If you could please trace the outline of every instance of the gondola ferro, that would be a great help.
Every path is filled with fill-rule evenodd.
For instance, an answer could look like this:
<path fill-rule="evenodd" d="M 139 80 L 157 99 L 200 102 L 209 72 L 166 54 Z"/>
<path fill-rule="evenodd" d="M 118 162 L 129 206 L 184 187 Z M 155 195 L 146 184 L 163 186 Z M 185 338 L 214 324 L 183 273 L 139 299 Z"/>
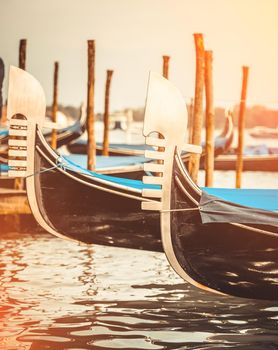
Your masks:
<path fill-rule="evenodd" d="M 145 114 L 144 134 L 147 138 L 153 132 L 162 134 L 164 151 L 158 151 L 154 154 L 153 158 L 162 160 L 163 164 L 158 165 L 156 171 L 143 179 L 143 183 L 159 183 L 161 188 L 142 192 L 148 198 L 158 198 L 152 202 L 142 203 L 142 209 L 151 211 L 156 210 L 160 213 L 161 234 L 164 251 L 170 263 L 176 272 L 187 281 L 201 288 L 219 293 L 248 298 L 278 300 L 278 189 L 243 189 L 199 188 L 191 179 L 181 159 L 181 152 L 185 136 L 182 131 L 187 123 L 187 113 L 183 105 L 183 99 L 181 93 L 167 80 L 155 74 L 151 74 Z M 193 151 L 188 147 L 187 151 Z"/>

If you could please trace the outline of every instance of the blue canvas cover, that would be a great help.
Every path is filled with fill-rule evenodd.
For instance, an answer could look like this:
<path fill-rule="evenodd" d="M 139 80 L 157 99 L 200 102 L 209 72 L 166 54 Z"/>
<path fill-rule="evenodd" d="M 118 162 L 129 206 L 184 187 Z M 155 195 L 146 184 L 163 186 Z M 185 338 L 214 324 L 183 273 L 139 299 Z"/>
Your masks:
<path fill-rule="evenodd" d="M 227 188 L 202 188 L 202 190 L 209 194 L 224 200 L 245 206 L 272 211 L 278 211 L 278 190 L 274 189 L 241 189 L 231 188 L 233 189 Z"/>
<path fill-rule="evenodd" d="M 102 174 L 88 170 L 84 167 L 81 166 L 76 163 L 73 162 L 73 155 L 69 156 L 71 157 L 61 157 L 60 160 L 62 167 L 78 173 L 89 175 L 96 178 L 111 182 L 112 183 L 121 185 L 133 189 L 137 189 L 141 190 L 146 188 L 151 189 L 158 189 L 161 187 L 158 185 L 149 185 L 143 184 L 143 182 L 139 180 L 135 180 L 123 178 L 115 177 L 107 175 Z M 107 158 L 108 160 L 111 158 L 119 158 L 117 157 L 105 157 L 99 156 L 99 158 Z M 142 157 L 118 157 L 121 158 L 144 158 Z M 113 160 L 110 161 L 114 162 Z"/>
<path fill-rule="evenodd" d="M 203 223 L 230 223 L 253 224 L 261 224 L 274 226 L 278 226 L 278 190 L 272 189 L 224 189 L 205 188 L 203 189 L 199 205 L 200 214 Z"/>

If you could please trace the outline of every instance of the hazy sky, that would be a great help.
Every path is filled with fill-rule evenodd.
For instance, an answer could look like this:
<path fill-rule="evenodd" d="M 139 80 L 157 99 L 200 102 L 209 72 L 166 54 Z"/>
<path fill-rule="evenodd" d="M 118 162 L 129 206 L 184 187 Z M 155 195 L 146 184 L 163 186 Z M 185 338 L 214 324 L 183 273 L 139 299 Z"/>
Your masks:
<path fill-rule="evenodd" d="M 149 70 L 162 71 L 162 54 L 171 55 L 170 68 L 170 78 L 182 91 L 186 98 L 190 98 L 194 92 L 195 64 L 195 54 L 193 33 L 200 32 L 204 34 L 206 48 L 214 51 L 214 92 L 216 104 L 233 103 L 239 99 L 242 73 L 241 69 L 242 65 L 250 65 L 250 74 L 248 98 L 252 104 L 262 104 L 278 102 L 278 0 L 84 0 L 0 0 L 0 54 L 6 65 L 18 65 L 18 47 L 20 38 L 27 38 L 27 70 L 40 81 L 45 90 L 48 103 L 52 102 L 52 86 L 54 61 L 58 60 L 60 64 L 59 87 L 59 103 L 77 105 L 86 99 L 87 69 L 87 39 L 96 39 L 96 111 L 103 111 L 106 69 L 114 69 L 111 90 L 111 109 L 144 106 L 147 79 Z"/>

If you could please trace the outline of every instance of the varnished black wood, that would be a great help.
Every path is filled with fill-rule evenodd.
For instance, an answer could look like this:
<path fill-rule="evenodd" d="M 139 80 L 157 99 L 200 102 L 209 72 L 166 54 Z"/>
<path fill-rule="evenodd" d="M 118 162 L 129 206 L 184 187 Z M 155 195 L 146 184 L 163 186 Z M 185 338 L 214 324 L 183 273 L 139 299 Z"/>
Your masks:
<path fill-rule="evenodd" d="M 173 211 L 171 215 L 171 236 L 175 255 L 179 263 L 189 276 L 198 283 L 223 293 L 248 298 L 278 300 L 278 227 L 262 225 L 240 227 L 229 224 L 218 223 L 202 224 L 199 211 L 185 211 L 181 212 Z M 197 205 L 185 194 L 184 189 L 199 203 L 200 194 L 192 184 L 186 170 L 182 171 L 178 165 L 178 157 L 175 157 L 171 195 L 171 209 L 184 208 L 193 208 Z M 264 230 L 274 233 L 274 236 L 263 234 L 260 230 Z M 183 190 L 178 183 L 182 183 Z M 252 227 L 258 229 L 256 233 Z"/>
<path fill-rule="evenodd" d="M 56 164 L 58 157 L 53 157 L 37 136 L 35 156 L 35 174 L 36 199 L 40 210 L 47 223 L 58 232 L 65 236 L 82 242 L 156 251 L 162 251 L 159 223 L 159 214 L 155 212 L 142 212 L 141 207 L 141 194 L 118 188 L 112 184 L 102 184 L 95 178 L 70 171 L 56 168 L 46 172 L 41 171 L 52 167 L 47 158 Z M 122 196 L 122 194 L 137 196 L 139 200 Z M 100 188 L 94 188 L 90 185 L 98 186 Z M 114 191 L 114 194 L 106 191 Z M 69 177 L 68 173 L 74 177 Z"/>

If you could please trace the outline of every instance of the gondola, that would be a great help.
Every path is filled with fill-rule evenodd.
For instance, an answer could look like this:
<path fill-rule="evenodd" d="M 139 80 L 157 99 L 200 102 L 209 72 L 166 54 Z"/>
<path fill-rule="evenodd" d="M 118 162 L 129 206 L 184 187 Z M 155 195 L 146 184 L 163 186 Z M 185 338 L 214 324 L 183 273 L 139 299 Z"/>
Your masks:
<path fill-rule="evenodd" d="M 278 154 L 267 153 L 269 154 L 259 154 L 261 155 L 253 154 L 249 154 L 251 155 L 245 154 L 243 156 L 243 171 L 261 171 L 278 172 Z M 237 155 L 235 154 L 220 154 L 215 160 L 215 170 L 236 170 Z"/>
<path fill-rule="evenodd" d="M 30 74 L 12 66 L 10 70 L 8 101 L 8 117 L 10 121 L 9 162 L 8 177 L 23 177 L 26 181 L 27 198 L 34 216 L 38 223 L 47 231 L 57 236 L 72 239 L 81 242 L 155 251 L 162 251 L 159 223 L 159 214 L 141 211 L 142 194 L 157 188 L 160 184 L 143 184 L 142 181 L 112 176 L 89 171 L 55 152 L 46 141 L 41 132 L 45 113 L 45 100 L 44 93 L 40 85 Z M 161 168 L 160 164 L 145 163 L 143 169 L 147 172 Z M 163 140 L 156 138 L 156 146 L 163 144 Z M 146 155 L 150 154 L 155 151 L 146 151 Z M 154 141 L 150 140 L 153 146 Z"/>
<path fill-rule="evenodd" d="M 85 132 L 86 128 L 86 116 L 85 109 L 81 107 L 80 111 L 80 115 L 78 119 L 71 125 L 67 127 L 57 129 L 57 148 L 61 147 L 77 139 Z M 9 138 L 8 128 L 2 128 L 0 131 L 0 155 L 2 163 L 7 161 L 8 142 Z M 48 127 L 43 133 L 45 138 L 49 143 L 51 140 L 51 132 Z"/>
<path fill-rule="evenodd" d="M 160 185 L 153 184 L 143 185 L 142 181 L 128 180 L 125 173 L 121 173 L 125 178 L 118 178 L 88 171 L 79 165 L 53 151 L 44 138 L 41 132 L 43 117 L 45 108 L 43 91 L 38 82 L 26 72 L 13 67 L 10 74 L 8 114 L 11 128 L 10 135 L 15 139 L 10 141 L 8 177 L 26 177 L 26 188 L 31 209 L 39 224 L 48 231 L 53 234 L 82 242 L 156 251 L 162 251 L 158 213 L 147 213 L 141 211 L 142 191 L 150 191 Z M 159 168 L 159 164 L 147 164 L 143 165 L 146 171 Z M 26 101 L 23 112 L 17 101 Z M 28 129 L 23 125 L 26 130 L 21 130 L 20 124 L 28 124 Z M 161 145 L 162 140 L 156 138 L 157 146 Z M 25 140 L 18 140 L 23 132 Z M 34 109 L 39 102 L 39 110 Z M 27 122 L 20 119 L 27 118 Z M 151 155 L 153 151 L 149 151 Z"/>
<path fill-rule="evenodd" d="M 162 251 L 158 213 L 141 212 L 142 188 L 152 190 L 157 185 L 143 185 L 141 181 L 119 178 L 88 171 L 65 158 L 52 149 L 43 137 L 41 130 L 45 113 L 45 100 L 44 93 L 40 85 L 30 74 L 12 66 L 10 70 L 8 101 L 8 117 L 10 121 L 9 162 L 9 169 L 8 173 L 10 177 L 25 177 L 27 194 L 30 207 L 37 222 L 47 231 L 57 236 L 82 242 L 157 251 Z M 150 164 L 144 164 L 146 171 Z"/>
<path fill-rule="evenodd" d="M 120 143 L 110 143 L 109 148 L 109 156 L 141 156 L 143 155 L 146 148 L 145 144 Z M 87 151 L 87 140 L 85 139 L 80 139 L 76 141 L 69 144 L 68 144 L 67 148 L 70 153 L 75 154 L 85 154 Z M 98 142 L 97 141 L 96 148 L 97 154 L 102 154 L 102 143 Z"/>
<path fill-rule="evenodd" d="M 149 89 L 143 133 L 147 136 L 154 132 L 160 133 L 164 138 L 164 151 L 158 152 L 163 162 L 160 176 L 154 174 L 144 179 L 144 183 L 161 183 L 161 189 L 152 190 L 152 197 L 159 199 L 152 202 L 142 203 L 142 209 L 151 211 L 156 210 L 160 213 L 161 232 L 164 251 L 170 263 L 176 272 L 187 281 L 200 288 L 217 293 L 247 298 L 278 300 L 278 190 L 224 189 L 205 188 L 201 189 L 192 181 L 186 169 L 180 156 L 184 138 L 182 126 L 187 124 L 187 114 L 183 107 L 183 101 L 181 93 L 166 80 L 161 77 L 154 75 Z M 152 199 L 147 193 L 145 198 Z"/>
<path fill-rule="evenodd" d="M 267 138 L 278 139 L 278 127 L 274 128 L 271 128 L 260 126 L 254 128 L 249 131 L 249 135 L 255 138 L 261 138 L 265 139 Z"/>
<path fill-rule="evenodd" d="M 268 154 L 266 155 L 247 155 L 243 156 L 243 171 L 259 171 L 278 172 L 278 154 Z M 223 154 L 216 158 L 215 159 L 215 170 L 235 170 L 236 166 L 237 156 L 229 154 Z"/>
<path fill-rule="evenodd" d="M 226 152 L 230 147 L 233 141 L 234 132 L 233 125 L 232 117 L 230 113 L 226 113 L 224 126 L 222 131 L 215 139 L 214 145 L 215 149 L 215 155 L 216 157 Z M 109 156 L 143 156 L 146 149 L 151 150 L 152 147 L 144 144 L 124 143 L 110 143 L 109 148 Z M 87 140 L 82 138 L 81 138 L 67 145 L 69 152 L 75 154 L 85 154 L 87 151 Z M 97 142 L 96 146 L 97 154 L 102 154 L 102 143 Z M 184 161 L 187 162 L 189 155 L 184 153 L 183 156 Z"/>

